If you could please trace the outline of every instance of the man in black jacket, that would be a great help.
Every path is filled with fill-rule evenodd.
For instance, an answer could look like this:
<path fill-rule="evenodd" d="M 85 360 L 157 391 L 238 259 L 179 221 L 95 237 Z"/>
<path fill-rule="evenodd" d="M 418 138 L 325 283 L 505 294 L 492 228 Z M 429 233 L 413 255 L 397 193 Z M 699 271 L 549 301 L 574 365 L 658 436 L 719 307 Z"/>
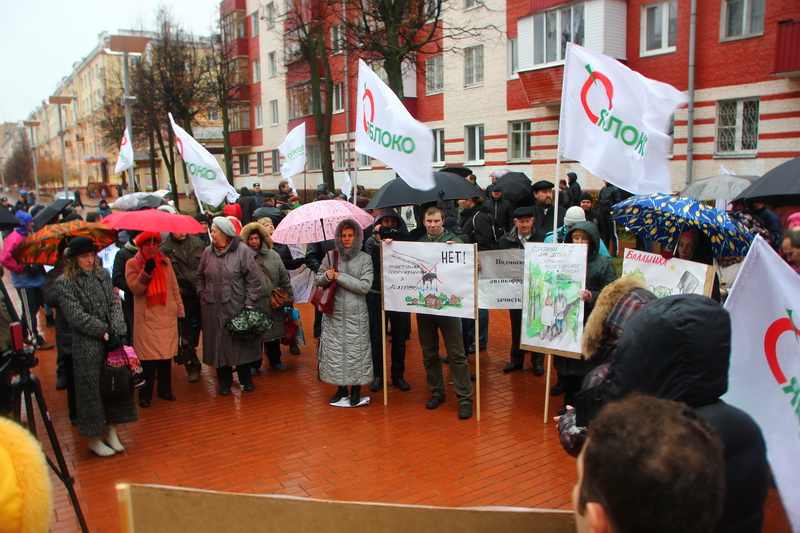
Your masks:
<path fill-rule="evenodd" d="M 567 174 L 569 181 L 569 186 L 570 198 L 573 206 L 579 205 L 580 198 L 583 191 L 577 181 L 577 176 L 574 172 L 570 172 Z"/>
<path fill-rule="evenodd" d="M 535 229 L 534 207 L 519 207 L 514 212 L 514 228 L 508 233 L 500 238 L 497 245 L 497 249 L 522 249 L 525 242 L 544 242 L 545 232 Z M 521 333 L 522 309 L 509 309 L 511 328 L 511 339 L 510 362 L 504 367 L 503 372 L 510 372 L 524 369 L 525 351 L 519 348 Z M 539 353 L 531 352 L 531 362 L 534 374 L 540 377 L 544 372 L 543 363 L 544 355 Z"/>
<path fill-rule="evenodd" d="M 554 203 L 554 184 L 546 180 L 541 180 L 533 184 L 532 189 L 536 202 L 534 207 L 535 229 L 538 230 L 543 229 L 546 231 L 552 231 L 554 227 L 553 220 L 555 208 Z M 562 226 L 565 211 L 558 208 L 558 226 Z"/>
<path fill-rule="evenodd" d="M 513 207 L 511 203 L 502 197 L 503 192 L 499 188 L 493 187 L 490 192 L 486 202 L 486 206 L 490 215 L 491 215 L 494 223 L 495 235 L 498 238 L 509 231 L 513 225 Z"/>
<path fill-rule="evenodd" d="M 494 222 L 481 196 L 457 201 L 461 209 L 459 224 L 469 243 L 477 244 L 478 252 L 493 250 L 496 244 L 494 229 Z M 465 352 L 471 354 L 477 352 L 474 343 L 474 319 L 462 318 L 462 332 Z M 479 348 L 482 352 L 487 349 L 488 342 L 489 314 L 488 309 L 478 309 L 479 329 Z"/>

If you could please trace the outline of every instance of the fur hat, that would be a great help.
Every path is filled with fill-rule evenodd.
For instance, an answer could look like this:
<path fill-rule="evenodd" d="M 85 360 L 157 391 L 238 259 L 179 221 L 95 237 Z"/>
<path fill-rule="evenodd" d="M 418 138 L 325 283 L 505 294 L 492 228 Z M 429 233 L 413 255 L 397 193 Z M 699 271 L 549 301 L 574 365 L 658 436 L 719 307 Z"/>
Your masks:
<path fill-rule="evenodd" d="M 256 233 L 260 236 L 262 243 L 266 243 L 271 250 L 273 247 L 273 242 L 266 229 L 260 222 L 252 222 L 241 228 L 240 236 L 246 244 L 251 234 Z"/>

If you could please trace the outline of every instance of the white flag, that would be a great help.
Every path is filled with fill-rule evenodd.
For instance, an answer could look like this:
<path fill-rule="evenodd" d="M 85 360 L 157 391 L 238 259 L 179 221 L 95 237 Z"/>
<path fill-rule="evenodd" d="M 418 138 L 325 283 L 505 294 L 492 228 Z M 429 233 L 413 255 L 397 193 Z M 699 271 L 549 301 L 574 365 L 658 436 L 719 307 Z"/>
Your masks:
<path fill-rule="evenodd" d="M 435 185 L 432 168 L 433 148 L 433 134 L 426 125 L 414 119 L 394 93 L 369 67 L 364 61 L 359 59 L 359 66 L 355 150 L 360 153 L 380 160 L 388 165 L 411 187 L 420 190 L 431 190 Z"/>
<path fill-rule="evenodd" d="M 306 161 L 305 142 L 306 135 L 305 130 L 305 124 L 304 122 L 291 130 L 286 137 L 284 143 L 278 147 L 280 154 L 284 156 L 285 160 L 280 169 L 281 175 L 287 178 L 302 173 L 304 170 Z"/>
<path fill-rule="evenodd" d="M 170 112 L 169 119 L 177 140 L 178 151 L 186 164 L 198 200 L 211 206 L 218 206 L 226 199 L 231 203 L 235 202 L 239 195 L 234 188 L 227 180 L 225 175 L 215 157 L 183 129 L 175 123 Z"/>
<path fill-rule="evenodd" d="M 119 173 L 133 167 L 134 163 L 134 153 L 129 133 L 127 128 L 125 128 L 123 137 L 120 144 L 119 156 L 115 168 L 115 173 Z"/>
<path fill-rule="evenodd" d="M 341 188 L 341 192 L 347 196 L 349 201 L 352 197 L 353 187 L 351 179 L 348 172 L 344 171 L 344 182 Z"/>
<path fill-rule="evenodd" d="M 794 531 L 800 531 L 800 460 L 800 343 L 800 278 L 761 237 L 756 237 L 738 275 L 725 306 L 732 316 L 732 349 L 729 376 L 729 391 L 722 399 L 744 410 L 754 418 L 761 428 L 766 441 L 768 456 L 784 507 Z"/>
<path fill-rule="evenodd" d="M 671 140 L 667 133 L 674 110 L 688 102 L 684 94 L 668 84 L 649 79 L 623 65 L 614 59 L 568 42 L 564 72 L 559 137 L 559 152 L 565 158 L 577 160 L 587 169 L 601 178 L 634 194 L 672 193 L 668 162 Z"/>
<path fill-rule="evenodd" d="M 291 177 L 286 178 L 292 194 L 294 196 L 298 196 L 299 198 L 299 195 L 296 188 L 294 183 Z"/>

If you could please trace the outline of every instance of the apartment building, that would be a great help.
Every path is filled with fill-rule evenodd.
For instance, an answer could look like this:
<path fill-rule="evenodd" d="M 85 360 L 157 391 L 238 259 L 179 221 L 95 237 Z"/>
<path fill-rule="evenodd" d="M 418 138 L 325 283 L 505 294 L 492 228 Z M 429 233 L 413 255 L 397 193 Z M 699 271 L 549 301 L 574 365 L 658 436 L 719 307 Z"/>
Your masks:
<path fill-rule="evenodd" d="M 688 178 L 698 179 L 719 174 L 721 165 L 742 175 L 759 175 L 800 153 L 800 4 L 795 0 L 696 0 L 696 13 L 691 13 L 691 0 L 590 0 L 567 2 L 560 0 L 461 0 L 446 5 L 443 17 L 448 27 L 484 27 L 479 36 L 445 40 L 446 53 L 419 56 L 406 72 L 405 104 L 415 117 L 429 125 L 435 135 L 434 168 L 455 164 L 469 165 L 482 185 L 489 184 L 489 174 L 500 167 L 521 171 L 536 179 L 555 180 L 564 51 L 568 40 L 616 58 L 646 76 L 672 85 L 688 94 L 693 104 L 674 113 L 673 152 L 669 163 L 674 191 L 683 189 Z M 322 180 L 317 155 L 321 149 L 332 151 L 337 187 L 342 181 L 345 169 L 367 188 L 378 188 L 395 174 L 383 164 L 353 151 L 357 57 L 335 48 L 340 29 L 330 23 L 335 92 L 332 146 L 317 147 L 310 113 L 308 81 L 298 78 L 282 44 L 281 4 L 239 0 L 227 0 L 221 3 L 223 18 L 236 11 L 252 77 L 249 124 L 240 121 L 236 144 L 235 180 L 238 186 L 257 181 L 271 189 L 281 180 L 275 150 L 289 130 L 303 120 L 307 127 L 307 172 L 298 178 L 310 189 Z M 603 183 L 574 161 L 562 161 L 560 178 L 574 170 L 586 188 L 598 189 Z"/>

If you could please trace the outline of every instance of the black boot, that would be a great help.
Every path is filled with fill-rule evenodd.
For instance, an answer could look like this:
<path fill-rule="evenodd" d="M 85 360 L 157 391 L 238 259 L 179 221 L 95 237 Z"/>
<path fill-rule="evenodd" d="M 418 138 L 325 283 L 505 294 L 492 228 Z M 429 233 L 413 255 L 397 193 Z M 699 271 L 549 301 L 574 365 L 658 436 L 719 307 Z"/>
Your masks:
<path fill-rule="evenodd" d="M 329 403 L 334 404 L 338 402 L 342 399 L 348 396 L 348 391 L 347 387 L 343 386 L 339 386 L 336 393 L 330 398 Z"/>
<path fill-rule="evenodd" d="M 350 406 L 355 407 L 360 403 L 360 392 L 361 386 L 351 386 L 350 402 Z"/>

